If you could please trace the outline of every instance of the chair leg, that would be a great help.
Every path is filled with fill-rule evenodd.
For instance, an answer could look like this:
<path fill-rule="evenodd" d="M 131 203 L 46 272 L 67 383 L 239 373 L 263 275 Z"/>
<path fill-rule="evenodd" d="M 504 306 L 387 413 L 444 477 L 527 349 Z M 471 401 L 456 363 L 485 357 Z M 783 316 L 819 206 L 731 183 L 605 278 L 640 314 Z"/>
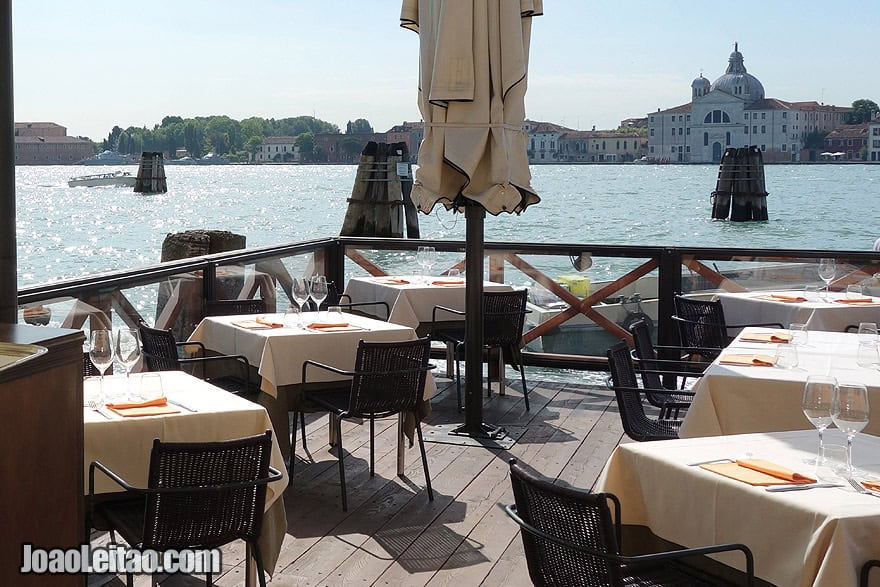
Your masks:
<path fill-rule="evenodd" d="M 457 407 L 459 414 L 462 410 L 462 401 L 461 378 L 461 368 L 460 364 L 459 355 L 461 348 L 461 344 L 455 344 L 455 356 L 456 378 Z"/>
<path fill-rule="evenodd" d="M 342 507 L 343 511 L 347 511 L 347 496 L 345 480 L 344 461 L 344 452 L 341 433 L 341 421 L 342 419 L 337 416 L 335 417 L 336 439 L 336 444 L 338 452 L 338 457 L 340 477 L 341 491 Z"/>
<path fill-rule="evenodd" d="M 213 586 L 212 574 L 209 570 L 206 573 L 206 586 L 209 587 Z"/>
<path fill-rule="evenodd" d="M 290 453 L 288 471 L 289 477 L 292 478 L 294 473 L 295 451 L 297 432 L 296 422 L 297 418 L 297 411 L 294 414 L 294 424 L 292 428 L 292 436 L 290 446 Z M 305 435 L 305 431 L 303 429 L 303 435 Z"/>
<path fill-rule="evenodd" d="M 416 430 L 418 437 L 426 484 L 429 501 L 433 501 L 434 497 L 430 477 L 426 455 L 421 426 L 421 422 L 417 420 L 416 425 Z"/>
<path fill-rule="evenodd" d="M 308 453 L 306 438 L 306 425 L 304 416 L 304 412 L 299 412 L 299 418 L 302 434 L 302 445 L 305 452 Z"/>
<path fill-rule="evenodd" d="M 375 472 L 374 461 L 374 417 L 370 415 L 370 478 L 374 477 L 374 470 Z"/>
<path fill-rule="evenodd" d="M 126 574 L 126 587 L 134 587 L 133 578 L 133 577 L 132 573 L 128 572 Z"/>
<path fill-rule="evenodd" d="M 526 412 L 530 411 L 529 399 L 524 370 L 524 366 L 520 363 L 519 365 L 519 369 L 521 377 L 525 406 Z"/>
<path fill-rule="evenodd" d="M 261 587 L 266 587 L 264 568 L 260 549 L 257 541 L 251 542 L 251 548 L 256 565 L 257 578 Z"/>

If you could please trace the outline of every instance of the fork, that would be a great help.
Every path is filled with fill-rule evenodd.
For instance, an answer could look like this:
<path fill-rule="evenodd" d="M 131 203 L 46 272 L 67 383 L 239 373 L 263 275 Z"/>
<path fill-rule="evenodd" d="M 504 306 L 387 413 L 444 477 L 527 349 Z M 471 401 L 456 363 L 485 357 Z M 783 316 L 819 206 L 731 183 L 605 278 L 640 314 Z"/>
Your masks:
<path fill-rule="evenodd" d="M 847 481 L 858 493 L 870 495 L 880 498 L 880 493 L 870 490 L 864 487 L 860 482 L 853 478 L 849 478 Z"/>

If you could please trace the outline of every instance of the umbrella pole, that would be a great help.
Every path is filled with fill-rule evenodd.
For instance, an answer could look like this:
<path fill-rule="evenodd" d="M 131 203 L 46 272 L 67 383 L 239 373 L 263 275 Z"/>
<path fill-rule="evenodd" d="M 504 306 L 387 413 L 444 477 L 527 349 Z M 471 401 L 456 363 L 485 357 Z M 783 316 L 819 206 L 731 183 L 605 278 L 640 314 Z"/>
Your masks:
<path fill-rule="evenodd" d="M 465 199 L 466 235 L 466 256 L 465 343 L 465 423 L 454 430 L 452 434 L 480 438 L 499 439 L 506 436 L 506 431 L 502 428 L 485 424 L 482 420 L 483 396 L 482 378 L 483 334 L 483 273 L 485 209 L 477 203 Z"/>

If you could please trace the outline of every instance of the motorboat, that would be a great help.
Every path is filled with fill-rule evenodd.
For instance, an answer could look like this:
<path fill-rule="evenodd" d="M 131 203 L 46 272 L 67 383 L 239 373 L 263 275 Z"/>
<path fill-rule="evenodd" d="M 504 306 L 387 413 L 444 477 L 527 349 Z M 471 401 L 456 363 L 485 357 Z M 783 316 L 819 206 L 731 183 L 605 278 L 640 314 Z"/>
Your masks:
<path fill-rule="evenodd" d="M 82 160 L 77 163 L 79 165 L 124 165 L 138 163 L 131 156 L 121 154 L 117 152 L 109 150 L 105 150 L 93 156 Z"/>
<path fill-rule="evenodd" d="M 136 183 L 137 178 L 129 172 L 119 171 L 114 172 L 73 177 L 68 180 L 69 187 L 96 187 L 103 186 L 126 187 L 134 187 Z"/>

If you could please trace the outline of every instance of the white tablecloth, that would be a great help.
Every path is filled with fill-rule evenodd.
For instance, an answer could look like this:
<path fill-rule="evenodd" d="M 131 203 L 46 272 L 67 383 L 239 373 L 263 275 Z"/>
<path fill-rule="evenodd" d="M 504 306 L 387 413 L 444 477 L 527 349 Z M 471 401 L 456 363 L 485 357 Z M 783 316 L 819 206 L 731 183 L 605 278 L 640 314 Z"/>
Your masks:
<path fill-rule="evenodd" d="M 84 494 L 88 491 L 88 470 L 90 462 L 98 460 L 135 486 L 147 486 L 151 447 L 155 438 L 168 442 L 207 442 L 250 436 L 273 430 L 271 465 L 283 472 L 283 478 L 268 485 L 266 497 L 266 510 L 260 543 L 266 568 L 270 573 L 274 568 L 286 530 L 286 518 L 282 496 L 289 480 L 276 433 L 264 407 L 236 396 L 182 371 L 160 373 L 165 394 L 171 400 L 177 400 L 196 412 L 180 407 L 180 413 L 160 416 L 122 417 L 104 409 L 101 413 L 84 407 Z M 125 389 L 127 384 L 125 375 L 104 377 L 103 388 L 105 395 L 111 395 Z M 120 491 L 119 487 L 100 473 L 96 473 L 96 492 Z M 99 378 L 87 378 L 84 382 L 84 396 L 87 400 L 100 392 L 101 384 Z M 142 374 L 135 374 L 130 377 L 136 389 Z M 109 420 L 104 414 L 113 415 Z"/>
<path fill-rule="evenodd" d="M 866 560 L 880 558 L 880 498 L 857 494 L 850 486 L 774 493 L 686 464 L 714 458 L 737 458 L 752 453 L 753 458 L 763 458 L 810 475 L 813 468 L 802 461 L 814 455 L 817 444 L 816 432 L 775 433 L 625 444 L 619 446 L 609 460 L 595 489 L 616 494 L 621 501 L 623 523 L 649 526 L 659 537 L 689 547 L 725 543 L 744 543 L 753 551 L 757 576 L 782 587 L 837 587 L 857 585 L 858 571 Z M 858 434 L 855 442 L 854 463 L 880 476 L 880 438 Z M 739 553 L 718 557 L 725 563 L 743 569 L 743 555 Z M 874 572 L 871 585 L 880 585 L 880 574 Z"/>
<path fill-rule="evenodd" d="M 444 277 L 428 278 L 430 281 L 415 283 L 411 278 L 401 278 L 411 283 L 398 284 L 388 281 L 398 278 L 380 277 L 368 277 L 366 278 L 353 278 L 348 282 L 345 293 L 351 297 L 352 302 L 383 301 L 389 304 L 390 312 L 389 322 L 408 326 L 415 329 L 421 324 L 431 324 L 434 305 L 440 305 L 463 311 L 465 307 L 465 288 L 464 279 L 460 285 L 433 285 L 429 282 L 450 280 Z M 513 286 L 492 282 L 483 282 L 484 291 L 511 291 Z M 447 312 L 438 312 L 438 321 L 460 320 L 463 318 Z M 377 313 L 382 311 L 367 306 L 359 309 L 369 313 Z"/>
<path fill-rule="evenodd" d="M 680 431 L 681 438 L 704 436 L 807 429 L 813 428 L 802 412 L 801 403 L 805 381 L 809 374 L 830 374 L 842 382 L 847 381 L 865 383 L 868 388 L 872 417 L 865 432 L 880 435 L 880 371 L 859 367 L 855 361 L 859 335 L 839 332 L 809 331 L 807 345 L 797 346 L 799 364 L 794 370 L 775 367 L 722 365 L 717 359 L 692 388 L 696 393 Z M 723 353 L 775 355 L 776 344 L 741 342 L 741 333 Z M 749 328 L 743 332 L 773 332 L 773 329 Z"/>
<path fill-rule="evenodd" d="M 876 304 L 861 306 L 837 303 L 835 299 L 845 299 L 845 293 L 831 292 L 829 300 L 812 300 L 804 302 L 785 302 L 766 299 L 767 295 L 778 294 L 803 297 L 803 291 L 762 291 L 741 293 L 721 293 L 717 295 L 723 306 L 726 321 L 730 324 L 740 324 L 778 322 L 787 328 L 790 323 L 805 323 L 810 330 L 820 330 L 836 332 L 843 332 L 847 325 L 863 322 L 880 322 L 880 298 L 873 298 Z"/>

